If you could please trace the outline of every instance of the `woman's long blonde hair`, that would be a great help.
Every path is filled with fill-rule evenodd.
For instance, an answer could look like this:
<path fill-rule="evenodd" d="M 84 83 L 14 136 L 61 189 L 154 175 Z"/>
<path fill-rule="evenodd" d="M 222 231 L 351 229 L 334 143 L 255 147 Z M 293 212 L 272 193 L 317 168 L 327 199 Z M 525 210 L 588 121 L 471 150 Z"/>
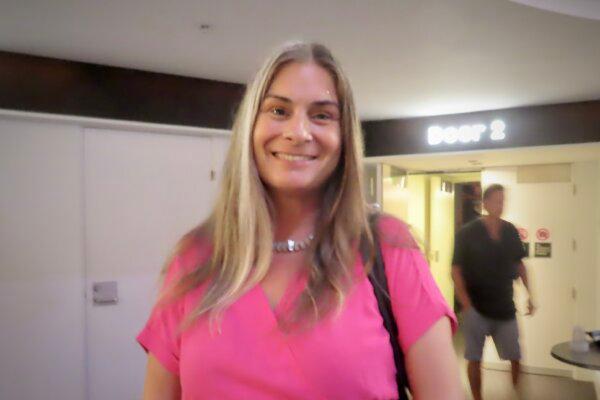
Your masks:
<path fill-rule="evenodd" d="M 252 137 L 257 116 L 263 99 L 274 78 L 284 65 L 294 62 L 312 62 L 327 70 L 334 80 L 341 112 L 340 125 L 342 144 L 340 161 L 326 185 L 312 247 L 308 249 L 309 265 L 308 283 L 297 304 L 297 316 L 308 316 L 312 309 L 315 319 L 342 304 L 354 277 L 354 265 L 358 240 L 366 236 L 371 256 L 373 251 L 372 235 L 368 226 L 366 205 L 363 193 L 362 161 L 363 147 L 361 130 L 350 85 L 339 65 L 325 45 L 299 42 L 284 46 L 267 60 L 247 89 L 236 116 L 218 199 L 209 218 L 182 238 L 174 253 L 174 257 L 184 252 L 200 240 L 209 240 L 213 247 L 210 259 L 196 266 L 191 272 L 177 280 L 166 292 L 166 297 L 178 297 L 206 283 L 206 289 L 199 305 L 189 317 L 192 321 L 207 312 L 212 317 L 217 317 L 241 296 L 264 278 L 271 264 L 273 236 L 273 212 L 268 194 L 259 176 L 253 154 Z"/>

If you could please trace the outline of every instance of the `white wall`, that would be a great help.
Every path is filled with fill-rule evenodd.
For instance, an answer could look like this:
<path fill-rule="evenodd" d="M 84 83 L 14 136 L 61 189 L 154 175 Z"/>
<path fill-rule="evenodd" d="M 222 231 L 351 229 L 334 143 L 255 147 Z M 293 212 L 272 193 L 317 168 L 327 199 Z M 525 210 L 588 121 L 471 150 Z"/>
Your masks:
<path fill-rule="evenodd" d="M 486 169 L 482 174 L 482 183 L 484 187 L 492 183 L 501 183 L 507 187 L 506 219 L 528 229 L 532 256 L 536 229 L 542 225 L 550 229 L 553 248 L 553 259 L 532 258 L 525 260 L 531 278 L 534 295 L 539 307 L 538 312 L 533 318 L 519 316 L 524 354 L 524 365 L 543 371 L 573 371 L 574 369 L 551 358 L 549 354 L 550 348 L 558 342 L 569 340 L 573 324 L 580 324 L 587 328 L 593 326 L 597 302 L 594 284 L 597 280 L 598 263 L 595 242 L 598 237 L 597 225 L 592 222 L 597 220 L 598 189 L 598 168 L 596 162 L 571 164 L 572 183 L 534 183 L 520 184 L 516 182 L 517 168 L 502 168 Z M 515 292 L 517 307 L 524 312 L 525 292 L 519 284 Z M 492 345 L 486 348 L 485 359 L 493 363 L 499 361 Z M 586 379 L 586 374 L 578 371 L 574 377 Z M 575 301 L 571 297 L 571 288 L 575 288 L 577 295 Z"/>
<path fill-rule="evenodd" d="M 576 191 L 575 200 L 575 218 L 574 222 L 576 243 L 573 263 L 576 269 L 575 287 L 577 291 L 575 306 L 575 323 L 589 330 L 596 328 L 597 297 L 596 282 L 600 267 L 596 247 L 597 238 L 600 231 L 596 222 L 598 218 L 598 205 L 599 201 L 598 190 L 598 183 L 600 179 L 597 162 L 572 163 L 571 172 Z M 592 371 L 576 368 L 574 374 L 575 379 L 589 380 L 593 379 Z"/>
<path fill-rule="evenodd" d="M 83 325 L 84 321 L 82 180 L 81 161 L 82 138 L 79 127 L 59 124 L 25 122 L 0 119 L 0 324 L 0 398 L 8 400 L 52 398 L 70 400 L 85 399 L 84 377 L 85 373 Z"/>
<path fill-rule="evenodd" d="M 145 126 L 133 124 L 134 132 L 84 129 L 86 122 L 79 119 L 59 123 L 29 115 L 4 117 L 0 116 L 0 297 L 0 355 L 0 400 L 55 398 L 63 400 L 128 399 L 140 398 L 146 357 L 135 341 L 135 336 L 142 327 L 154 300 L 160 267 L 179 236 L 205 217 L 214 199 L 216 181 L 210 181 L 210 168 L 216 169 L 218 179 L 228 141 L 228 136 L 215 136 L 213 131 L 177 134 L 181 129 L 147 126 L 153 133 L 143 133 Z M 119 285 L 119 304 L 111 306 L 93 306 L 91 282 L 114 279 Z M 93 126 L 103 125 L 102 121 L 93 120 Z"/>

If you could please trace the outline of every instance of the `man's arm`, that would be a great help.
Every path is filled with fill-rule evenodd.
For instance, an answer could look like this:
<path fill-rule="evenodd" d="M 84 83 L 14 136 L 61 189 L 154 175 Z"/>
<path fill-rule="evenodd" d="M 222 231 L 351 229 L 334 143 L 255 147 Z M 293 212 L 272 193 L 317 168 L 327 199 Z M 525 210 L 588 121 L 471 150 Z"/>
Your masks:
<path fill-rule="evenodd" d="M 528 293 L 528 298 L 527 311 L 526 315 L 534 315 L 536 308 L 533 302 L 533 297 L 531 293 L 527 271 L 524 264 L 521 260 L 518 265 L 518 275 L 521 279 Z"/>
<path fill-rule="evenodd" d="M 461 266 L 457 265 L 452 265 L 452 277 L 454 282 L 456 295 L 464 310 L 467 311 L 472 305 L 471 300 L 468 294 L 462 272 Z"/>

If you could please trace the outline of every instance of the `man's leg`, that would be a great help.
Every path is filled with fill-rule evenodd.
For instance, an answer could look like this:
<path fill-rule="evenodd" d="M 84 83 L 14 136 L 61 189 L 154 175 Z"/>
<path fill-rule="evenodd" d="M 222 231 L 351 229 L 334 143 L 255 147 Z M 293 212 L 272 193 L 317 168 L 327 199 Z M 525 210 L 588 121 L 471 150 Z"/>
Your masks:
<path fill-rule="evenodd" d="M 474 400 L 482 400 L 481 389 L 481 361 L 468 361 L 468 365 L 467 369 L 470 387 L 472 395 Z"/>
<path fill-rule="evenodd" d="M 507 321 L 494 321 L 492 329 L 492 336 L 500 358 L 511 361 L 511 369 L 513 387 L 518 388 L 520 377 L 521 366 L 520 363 L 521 355 L 519 341 L 518 325 L 515 318 Z"/>
<path fill-rule="evenodd" d="M 516 389 L 518 386 L 521 366 L 520 365 L 520 361 L 518 360 L 511 360 L 511 372 L 513 385 Z"/>
<path fill-rule="evenodd" d="M 482 400 L 481 387 L 482 387 L 481 370 L 481 359 L 486 336 L 488 329 L 486 319 L 471 307 L 467 312 L 463 314 L 463 322 L 462 326 L 465 339 L 465 358 L 468 362 L 467 371 L 471 390 L 474 400 Z"/>

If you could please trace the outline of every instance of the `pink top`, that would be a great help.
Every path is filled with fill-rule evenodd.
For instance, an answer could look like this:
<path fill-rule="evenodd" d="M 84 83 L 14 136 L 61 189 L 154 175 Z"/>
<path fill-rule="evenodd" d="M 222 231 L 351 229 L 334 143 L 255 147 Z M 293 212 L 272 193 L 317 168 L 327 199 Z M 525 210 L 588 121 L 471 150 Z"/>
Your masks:
<path fill-rule="evenodd" d="M 321 321 L 310 330 L 285 335 L 278 327 L 277 318 L 301 291 L 306 281 L 299 279 L 291 285 L 276 309 L 272 310 L 263 289 L 258 285 L 246 293 L 224 313 L 219 332 L 209 329 L 207 318 L 201 318 L 187 330 L 180 332 L 178 328 L 183 316 L 198 304 L 202 288 L 192 291 L 178 301 L 162 307 L 155 307 L 146 325 L 136 340 L 157 358 L 165 368 L 180 377 L 183 399 L 345 399 L 390 399 L 398 396 L 395 380 L 395 367 L 388 334 L 383 325 L 371 284 L 363 272 L 361 260 L 357 257 L 356 266 L 359 276 L 340 313 Z M 403 223 L 390 217 L 380 219 L 381 244 L 392 302 L 392 306 L 399 328 L 399 341 L 404 353 L 442 316 L 448 316 L 455 332 L 456 318 L 445 302 L 430 273 L 428 265 L 418 249 L 406 243 L 410 235 Z M 167 276 L 168 281 L 211 253 L 209 246 L 205 247 L 174 261 Z"/>

